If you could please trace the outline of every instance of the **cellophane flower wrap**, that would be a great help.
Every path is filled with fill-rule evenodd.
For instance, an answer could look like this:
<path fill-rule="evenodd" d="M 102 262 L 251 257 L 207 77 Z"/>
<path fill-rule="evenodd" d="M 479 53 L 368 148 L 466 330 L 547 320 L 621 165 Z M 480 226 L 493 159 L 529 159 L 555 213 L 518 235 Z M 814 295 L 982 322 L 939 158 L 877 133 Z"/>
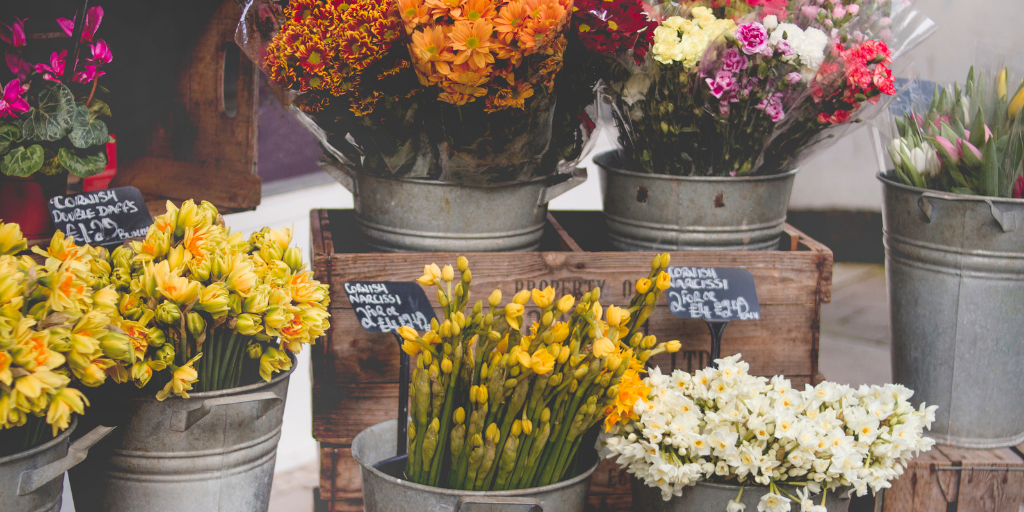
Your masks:
<path fill-rule="evenodd" d="M 237 40 L 276 85 L 287 90 L 300 119 L 320 140 L 331 157 L 350 171 L 383 177 L 427 179 L 476 186 L 496 185 L 545 177 L 573 164 L 581 157 L 592 126 L 583 126 L 582 107 L 569 101 L 561 112 L 557 108 L 556 79 L 563 67 L 574 0 L 298 0 L 283 6 L 273 0 L 249 0 L 238 28 Z"/>
<path fill-rule="evenodd" d="M 548 485 L 577 474 L 577 451 L 585 433 L 615 411 L 611 408 L 621 393 L 629 393 L 648 359 L 656 354 L 679 351 L 679 341 L 660 343 L 641 332 L 661 293 L 669 287 L 668 254 L 655 257 L 648 277 L 638 280 L 635 295 L 627 308 L 600 305 L 600 290 L 595 288 L 576 301 L 570 294 L 557 299 L 553 288 L 520 292 L 503 306 L 500 290 L 471 306 L 469 292 L 472 276 L 467 259 L 459 258 L 455 267 L 428 265 L 419 281 L 424 286 L 435 287 L 444 317 L 432 321 L 432 329 L 422 334 L 407 326 L 399 329 L 405 352 L 416 359 L 411 382 L 411 414 L 408 457 L 405 476 L 413 482 L 439 487 L 483 491 L 511 490 Z M 526 306 L 532 300 L 541 320 L 528 326 L 525 321 Z"/>
<path fill-rule="evenodd" d="M 78 246 L 58 232 L 46 248 L 32 248 L 44 262 L 40 264 L 27 255 L 16 255 L 27 248 L 18 224 L 0 222 L 0 456 L 10 455 L 42 443 L 69 427 L 73 414 L 84 414 L 88 401 L 80 388 L 98 386 L 106 380 L 108 368 L 132 358 L 131 340 L 117 325 L 117 295 L 110 283 L 110 270 L 105 249 L 86 246 Z"/>
<path fill-rule="evenodd" d="M 878 121 L 884 136 L 884 147 L 878 159 L 885 165 L 880 171 L 894 181 L 914 187 L 972 195 L 1008 198 L 1024 198 L 1024 139 L 1020 113 L 1024 105 L 1024 79 L 1008 67 L 1000 64 L 972 68 L 962 89 L 958 84 L 943 88 L 935 86 L 933 91 L 923 91 L 917 83 L 907 91 L 909 111 L 897 116 L 885 116 Z"/>
<path fill-rule="evenodd" d="M 294 356 L 328 329 L 328 287 L 314 280 L 310 270 L 306 269 L 299 247 L 291 246 L 291 231 L 265 228 L 247 237 L 227 229 L 215 206 L 203 201 L 199 206 L 189 199 L 178 208 L 168 201 L 166 213 L 157 217 L 144 239 L 118 248 L 111 253 L 112 281 L 119 293 L 120 328 L 130 336 L 134 349 L 130 360 L 106 369 L 117 383 L 133 382 L 140 389 L 153 390 L 160 401 L 173 394 L 188 399 L 190 391 L 216 391 L 271 380 L 274 374 L 291 368 Z"/>
<path fill-rule="evenodd" d="M 935 441 L 922 435 L 934 420 L 935 406 L 922 405 L 916 410 L 909 401 L 913 391 L 896 384 L 854 387 L 828 382 L 795 390 L 788 379 L 777 376 L 770 379 L 749 375 L 749 366 L 737 355 L 716 360 L 717 368 L 707 368 L 691 374 L 678 370 L 667 376 L 652 368 L 636 394 L 618 402 L 615 406 L 631 413 L 621 421 L 607 420 L 609 434 L 602 439 L 602 455 L 615 460 L 646 485 L 660 489 L 665 501 L 680 495 L 686 487 L 703 481 L 747 487 L 744 492 L 763 492 L 758 510 L 790 510 L 794 503 L 803 511 L 824 510 L 825 494 L 836 492 L 854 492 L 859 496 L 891 487 L 891 481 L 901 475 L 912 457 L 931 448 Z M 721 505 L 733 511 L 740 498 Z"/>
<path fill-rule="evenodd" d="M 902 0 L 892 2 L 881 0 L 780 0 L 768 2 L 750 1 L 708 5 L 701 2 L 659 5 L 654 14 L 658 22 L 651 51 L 643 64 L 630 66 L 628 75 L 608 88 L 621 143 L 623 164 L 633 171 L 690 176 L 740 176 L 790 171 L 808 149 L 836 136 L 836 127 L 850 124 L 878 110 L 861 108 L 895 92 L 891 72 L 893 51 L 918 42 L 930 32 L 931 23 Z M 907 31 L 894 32 L 890 27 L 897 23 Z M 898 15 L 897 21 L 880 14 Z"/>

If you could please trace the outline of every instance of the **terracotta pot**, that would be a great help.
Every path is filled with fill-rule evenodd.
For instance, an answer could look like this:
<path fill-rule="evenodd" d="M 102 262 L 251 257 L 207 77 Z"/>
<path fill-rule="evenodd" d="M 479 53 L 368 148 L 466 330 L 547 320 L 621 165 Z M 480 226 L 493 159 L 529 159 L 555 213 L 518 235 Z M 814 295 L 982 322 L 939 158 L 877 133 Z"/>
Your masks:
<path fill-rule="evenodd" d="M 50 198 L 66 193 L 67 173 L 62 173 L 51 176 L 36 173 L 27 178 L 6 176 L 0 173 L 0 220 L 19 224 L 24 235 L 28 239 L 48 238 L 55 230 L 47 205 Z"/>

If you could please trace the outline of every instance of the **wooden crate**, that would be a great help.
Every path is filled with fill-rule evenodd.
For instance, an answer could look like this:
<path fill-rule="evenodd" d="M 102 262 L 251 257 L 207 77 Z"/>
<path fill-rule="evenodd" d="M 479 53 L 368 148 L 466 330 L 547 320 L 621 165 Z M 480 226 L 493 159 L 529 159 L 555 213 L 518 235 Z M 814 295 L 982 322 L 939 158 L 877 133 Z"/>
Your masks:
<path fill-rule="evenodd" d="M 343 290 L 343 283 L 350 280 L 410 281 L 420 276 L 425 263 L 453 263 L 459 253 L 371 253 L 360 240 L 351 210 L 312 210 L 312 262 L 317 279 L 331 284 L 331 327 L 324 342 L 315 346 L 312 357 L 313 387 L 313 435 L 321 444 L 321 498 L 331 511 L 362 510 L 358 467 L 349 454 L 352 439 L 364 428 L 395 417 L 397 410 L 399 349 L 391 335 L 370 334 L 361 329 Z M 831 301 L 832 253 L 828 248 L 787 225 L 778 251 L 744 252 L 672 253 L 672 265 L 746 268 L 753 274 L 761 307 L 761 320 L 731 323 L 723 334 L 722 354 L 742 353 L 755 375 L 787 375 L 797 386 L 818 381 L 818 346 L 821 303 Z M 506 298 L 521 290 L 552 286 L 558 294 L 579 294 L 599 285 L 604 303 L 626 304 L 632 295 L 635 279 L 645 274 L 655 253 L 607 251 L 605 239 L 606 229 L 601 212 L 555 212 L 548 217 L 548 225 L 540 252 L 467 254 L 474 277 L 470 292 L 481 299 L 499 287 Z M 677 354 L 665 354 L 652 362 L 665 370 L 676 368 L 692 371 L 709 365 L 710 333 L 702 320 L 679 320 L 661 306 L 648 322 L 648 332 L 662 339 L 680 339 L 684 348 Z M 604 463 L 595 476 L 590 498 L 594 510 L 630 510 L 628 478 L 614 466 Z M 538 318 L 537 309 L 527 309 L 527 320 Z"/>
<path fill-rule="evenodd" d="M 1024 443 L 1014 448 L 982 450 L 957 448 L 938 444 L 930 451 L 913 460 L 904 474 L 883 494 L 881 511 L 886 512 L 1020 512 L 1024 504 Z"/>

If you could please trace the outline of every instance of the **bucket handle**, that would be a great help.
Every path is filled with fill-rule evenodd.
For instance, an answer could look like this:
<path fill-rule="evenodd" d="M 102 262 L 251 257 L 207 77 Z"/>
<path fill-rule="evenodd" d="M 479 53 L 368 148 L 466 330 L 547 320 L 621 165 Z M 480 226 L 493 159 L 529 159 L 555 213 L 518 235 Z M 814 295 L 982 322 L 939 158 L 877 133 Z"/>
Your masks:
<path fill-rule="evenodd" d="M 67 455 L 60 459 L 37 469 L 23 472 L 20 477 L 18 495 L 23 496 L 33 493 L 44 485 L 57 478 L 84 460 L 91 448 L 117 427 L 97 426 L 87 434 L 70 445 Z"/>
<path fill-rule="evenodd" d="M 456 505 L 455 512 L 470 512 L 478 508 L 474 505 L 500 505 L 502 510 L 508 511 L 537 512 L 543 512 L 543 508 L 538 500 L 534 498 L 520 497 L 492 497 L 488 496 L 476 497 L 463 496 L 465 497 L 460 497 Z"/>
<path fill-rule="evenodd" d="M 1016 230 L 1018 226 L 1024 224 L 1021 213 L 1017 211 L 1003 211 L 993 202 L 991 198 L 983 198 L 982 200 L 989 205 L 991 213 L 994 219 L 1000 226 L 1003 232 L 1012 232 Z M 933 219 L 934 208 L 931 201 L 938 200 L 945 200 L 946 198 L 940 195 L 927 192 L 923 192 L 918 199 L 918 206 L 924 214 L 927 223 L 931 223 Z"/>
<path fill-rule="evenodd" d="M 184 432 L 211 413 L 214 407 L 235 404 L 253 402 L 262 402 L 256 418 L 260 418 L 284 402 L 282 398 L 270 391 L 264 391 L 235 396 L 227 396 L 203 400 L 199 406 L 189 410 L 178 410 L 173 412 L 170 418 L 170 430 L 177 432 Z"/>
<path fill-rule="evenodd" d="M 581 185 L 587 181 L 588 175 L 587 168 L 583 167 L 576 167 L 569 173 L 564 173 L 570 177 L 566 179 L 543 189 L 540 194 L 538 202 L 538 207 L 548 203 L 552 200 Z"/>

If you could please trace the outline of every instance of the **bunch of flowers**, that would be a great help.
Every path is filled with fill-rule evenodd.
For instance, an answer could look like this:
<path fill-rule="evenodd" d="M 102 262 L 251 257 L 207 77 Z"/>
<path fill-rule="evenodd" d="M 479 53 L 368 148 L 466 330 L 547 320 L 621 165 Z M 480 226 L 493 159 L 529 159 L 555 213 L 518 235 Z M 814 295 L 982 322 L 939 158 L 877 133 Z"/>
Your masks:
<path fill-rule="evenodd" d="M 766 492 L 759 502 L 758 511 L 789 511 L 793 500 L 806 512 L 824 509 L 824 497 L 828 492 L 855 491 L 858 496 L 890 487 L 890 481 L 901 475 L 909 460 L 918 453 L 929 450 L 934 442 L 922 434 L 934 420 L 935 406 L 915 408 L 908 401 L 914 392 L 899 385 L 865 386 L 855 389 L 826 381 L 797 391 L 787 379 L 777 376 L 770 379 L 748 375 L 749 366 L 736 355 L 716 360 L 717 368 L 707 368 L 690 374 L 677 370 L 665 376 L 655 367 L 644 381 L 646 394 L 616 406 L 634 411 L 632 420 L 609 425 L 611 434 L 602 440 L 604 457 L 613 458 L 648 486 L 660 488 L 665 501 L 700 481 L 757 487 Z M 813 504 L 812 497 L 822 492 L 822 508 Z M 729 510 L 742 509 L 738 499 L 729 503 Z"/>
<path fill-rule="evenodd" d="M 789 171 L 799 155 L 830 137 L 829 128 L 852 123 L 863 102 L 878 103 L 881 95 L 893 95 L 891 44 L 898 38 L 885 28 L 893 24 L 880 13 L 895 13 L 908 18 L 914 13 L 880 0 L 800 0 L 791 2 L 730 2 L 691 6 L 688 12 L 673 4 L 659 8 L 663 17 L 656 31 L 651 61 L 631 68 L 629 78 L 611 86 L 624 160 L 634 170 L 664 174 L 738 176 Z M 747 13 L 737 20 L 731 16 Z"/>
<path fill-rule="evenodd" d="M 9 454 L 32 447 L 68 428 L 73 413 L 82 414 L 89 402 L 77 386 L 97 387 L 106 380 L 105 369 L 133 359 L 130 339 L 116 326 L 117 294 L 109 284 L 110 268 L 105 259 L 107 254 L 103 249 L 76 245 L 58 232 L 45 250 L 33 248 L 46 261 L 40 266 L 28 255 L 16 256 L 27 247 L 18 225 L 0 222 L 0 454 Z"/>
<path fill-rule="evenodd" d="M 890 178 L 910 186 L 973 195 L 1021 198 L 1024 190 L 1024 136 L 1021 129 L 1020 112 L 1024 105 L 1024 80 L 1013 95 L 1009 95 L 1009 71 L 1006 67 L 995 73 L 995 79 L 988 82 L 984 73 L 971 68 L 963 91 L 957 84 L 945 89 L 936 88 L 932 101 L 926 112 L 912 111 L 894 120 L 896 134 L 887 148 L 893 166 L 887 173 Z"/>
<path fill-rule="evenodd" d="M 67 65 L 68 50 L 53 52 L 47 62 L 31 65 L 23 55 L 27 45 L 23 19 L 15 18 L 12 24 L 0 24 L 0 38 L 10 46 L 6 53 L 6 63 L 12 76 L 2 88 L 0 103 L 0 171 L 9 176 L 26 177 L 38 171 L 49 176 L 66 171 L 82 178 L 101 172 L 106 166 L 105 144 L 110 140 L 107 127 L 101 118 L 110 116 L 109 106 L 96 96 L 98 79 L 105 74 L 101 66 L 112 62 L 112 53 L 104 40 L 94 37 L 103 17 L 103 8 L 95 6 L 87 10 L 78 53 L 74 57 L 70 83 L 62 83 Z M 75 23 L 73 19 L 57 19 L 58 26 L 71 38 Z M 90 51 L 91 58 L 82 54 Z"/>
<path fill-rule="evenodd" d="M 106 370 L 118 383 L 133 382 L 141 389 L 154 380 L 161 388 L 156 397 L 162 400 L 173 394 L 188 399 L 188 390 L 215 391 L 272 379 L 273 374 L 291 368 L 293 355 L 322 335 L 328 326 L 328 287 L 312 279 L 311 271 L 305 268 L 299 247 L 291 246 L 291 230 L 262 229 L 247 238 L 226 228 L 216 208 L 207 202 L 197 205 L 189 199 L 178 209 L 168 201 L 166 213 L 155 219 L 144 240 L 114 250 L 111 256 L 111 280 L 119 292 L 120 327 L 132 340 L 134 357 Z"/>
<path fill-rule="evenodd" d="M 653 336 L 644 336 L 640 329 L 653 310 L 660 294 L 669 287 L 668 254 L 655 257 L 649 277 L 637 281 L 637 292 L 628 308 L 601 307 L 599 288 L 584 294 L 578 302 L 571 295 L 556 299 L 553 288 L 520 292 L 502 307 L 499 289 L 489 295 L 487 307 L 479 300 L 471 308 L 469 290 L 472 277 L 466 258 L 458 258 L 457 267 L 428 265 L 419 281 L 423 286 L 436 286 L 443 313 L 442 321 L 433 320 L 431 330 L 422 334 L 406 326 L 398 331 L 405 340 L 403 350 L 417 359 L 411 386 L 410 448 L 405 474 L 411 481 L 427 485 L 470 490 L 503 490 L 542 486 L 560 481 L 572 466 L 584 433 L 604 419 L 620 394 L 634 392 L 633 383 L 649 357 L 679 350 L 679 341 L 658 344 Z M 539 321 L 528 327 L 524 322 L 525 307 L 531 299 L 539 311 Z"/>

